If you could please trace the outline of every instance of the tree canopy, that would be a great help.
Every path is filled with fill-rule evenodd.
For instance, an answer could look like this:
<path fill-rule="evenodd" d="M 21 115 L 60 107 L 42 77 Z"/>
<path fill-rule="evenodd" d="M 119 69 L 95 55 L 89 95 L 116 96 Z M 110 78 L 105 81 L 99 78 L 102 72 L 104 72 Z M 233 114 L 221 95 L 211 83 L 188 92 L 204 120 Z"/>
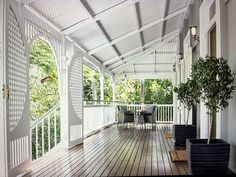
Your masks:
<path fill-rule="evenodd" d="M 56 104 L 59 102 L 60 98 L 59 99 L 58 78 L 56 62 L 56 61 L 51 48 L 48 43 L 39 38 L 35 40 L 34 40 L 31 46 L 30 53 L 30 109 L 31 119 L 34 120 L 40 117 L 41 116 Z"/>

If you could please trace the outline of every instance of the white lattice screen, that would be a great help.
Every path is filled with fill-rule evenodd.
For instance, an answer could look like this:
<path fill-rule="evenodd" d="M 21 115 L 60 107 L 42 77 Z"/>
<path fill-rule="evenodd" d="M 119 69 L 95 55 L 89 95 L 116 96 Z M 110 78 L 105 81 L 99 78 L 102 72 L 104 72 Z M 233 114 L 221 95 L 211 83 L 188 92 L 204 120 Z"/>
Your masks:
<path fill-rule="evenodd" d="M 26 99 L 27 87 L 27 65 L 28 67 L 27 62 L 26 51 L 24 43 L 22 39 L 22 35 L 16 18 L 14 13 L 12 9 L 10 9 L 9 14 L 9 23 L 8 30 L 9 28 L 8 43 L 8 73 L 9 87 L 11 90 L 9 102 L 9 131 L 13 131 L 18 124 L 22 116 L 25 103 Z"/>
<path fill-rule="evenodd" d="M 35 39 L 39 37 L 41 38 L 50 44 L 53 51 L 55 55 L 56 62 L 57 62 L 58 74 L 60 81 L 61 79 L 61 72 L 60 72 L 62 67 L 61 54 L 61 48 L 62 48 L 61 44 L 62 42 L 55 38 L 51 35 L 46 32 L 46 31 L 42 29 L 38 26 L 27 20 L 25 22 L 25 35 L 27 39 L 28 47 L 29 48 L 30 48 L 32 43 Z"/>
<path fill-rule="evenodd" d="M 24 38 L 24 29 L 21 28 L 22 18 L 21 13 L 18 13 L 19 6 L 14 1 L 10 1 L 9 9 L 7 9 L 7 15 L 8 19 L 7 23 L 6 58 L 6 89 L 9 89 L 9 96 L 10 97 L 6 96 L 6 121 L 8 125 L 7 128 L 7 138 L 8 172 L 8 176 L 15 176 L 23 171 L 29 165 L 30 161 L 30 122 L 29 118 L 28 81 L 28 70 L 27 47 Z M 18 22 L 21 20 L 21 23 Z"/>
<path fill-rule="evenodd" d="M 69 136 L 70 134 L 69 142 L 70 140 L 69 145 L 70 147 L 80 143 L 82 143 L 83 139 L 83 83 L 83 71 L 82 64 L 83 66 L 82 57 L 73 57 L 72 62 L 70 63 L 68 76 L 69 88 Z"/>
<path fill-rule="evenodd" d="M 82 110 L 81 110 L 83 102 L 82 98 L 83 94 L 82 80 L 81 78 L 83 77 L 82 67 L 82 63 L 80 58 L 76 58 L 72 66 L 71 72 L 70 75 L 69 82 L 70 96 L 73 108 L 76 114 L 79 119 L 82 119 Z"/>

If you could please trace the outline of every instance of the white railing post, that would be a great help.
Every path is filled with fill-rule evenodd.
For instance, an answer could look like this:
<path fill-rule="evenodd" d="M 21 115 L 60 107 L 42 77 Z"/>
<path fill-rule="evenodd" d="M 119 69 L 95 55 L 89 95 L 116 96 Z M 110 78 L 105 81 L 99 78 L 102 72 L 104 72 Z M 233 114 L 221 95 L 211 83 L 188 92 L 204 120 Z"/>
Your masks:
<path fill-rule="evenodd" d="M 48 152 L 51 148 L 50 147 L 50 115 L 47 116 L 48 122 Z"/>
<path fill-rule="evenodd" d="M 36 125 L 36 159 L 38 159 L 38 125 Z"/>
<path fill-rule="evenodd" d="M 41 124 L 42 128 L 42 154 L 43 156 L 45 152 L 44 145 L 44 119 L 43 119 Z"/>
<path fill-rule="evenodd" d="M 56 119 L 56 112 L 54 112 L 54 147 L 57 143 L 57 125 L 56 122 L 57 124 Z"/>

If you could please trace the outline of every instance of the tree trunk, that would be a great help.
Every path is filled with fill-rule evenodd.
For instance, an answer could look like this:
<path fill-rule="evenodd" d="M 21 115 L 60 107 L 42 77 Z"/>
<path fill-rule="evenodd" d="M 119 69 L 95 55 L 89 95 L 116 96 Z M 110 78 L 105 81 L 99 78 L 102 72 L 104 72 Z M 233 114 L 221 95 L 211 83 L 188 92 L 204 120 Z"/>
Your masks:
<path fill-rule="evenodd" d="M 190 110 L 188 108 L 187 118 L 186 123 L 186 127 L 187 127 L 189 119 L 189 114 Z"/>
<path fill-rule="evenodd" d="M 210 109 L 208 113 L 209 122 L 209 126 L 208 135 L 208 139 L 207 144 L 210 144 L 211 135 L 212 127 L 212 119 L 213 119 L 212 115 L 212 111 Z"/>

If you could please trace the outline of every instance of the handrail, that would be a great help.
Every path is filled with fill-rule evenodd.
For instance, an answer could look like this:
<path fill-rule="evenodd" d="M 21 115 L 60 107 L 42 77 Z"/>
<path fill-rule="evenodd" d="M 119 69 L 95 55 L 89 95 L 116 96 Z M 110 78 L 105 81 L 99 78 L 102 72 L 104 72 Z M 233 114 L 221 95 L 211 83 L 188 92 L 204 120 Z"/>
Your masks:
<path fill-rule="evenodd" d="M 96 107 L 113 107 L 115 105 L 106 105 L 100 104 L 102 105 L 86 105 L 82 106 L 85 108 Z"/>
<path fill-rule="evenodd" d="M 174 105 L 172 104 L 118 104 L 115 106 L 126 106 L 127 108 L 127 110 L 134 111 L 136 112 L 137 110 L 142 109 L 142 107 L 149 106 L 153 106 L 155 107 L 154 111 L 155 109 L 154 113 L 156 117 L 156 121 L 162 123 L 172 123 L 174 119 Z"/>
<path fill-rule="evenodd" d="M 173 104 L 116 104 L 119 105 L 132 106 L 173 106 Z"/>
<path fill-rule="evenodd" d="M 48 111 L 44 114 L 37 120 L 31 123 L 31 128 L 32 150 L 32 160 L 37 159 L 40 157 L 42 157 L 45 153 L 49 151 L 54 147 L 61 141 L 60 134 L 60 112 L 59 114 L 60 108 L 60 103 L 58 103 L 55 105 Z"/>
<path fill-rule="evenodd" d="M 47 118 L 48 114 L 49 115 L 60 107 L 60 102 L 57 103 L 57 104 L 52 107 L 49 111 L 45 113 L 38 119 L 32 122 L 30 126 L 31 128 L 32 129 L 36 127 L 36 125 L 40 123 L 40 121 L 41 123 L 43 119 Z"/>

